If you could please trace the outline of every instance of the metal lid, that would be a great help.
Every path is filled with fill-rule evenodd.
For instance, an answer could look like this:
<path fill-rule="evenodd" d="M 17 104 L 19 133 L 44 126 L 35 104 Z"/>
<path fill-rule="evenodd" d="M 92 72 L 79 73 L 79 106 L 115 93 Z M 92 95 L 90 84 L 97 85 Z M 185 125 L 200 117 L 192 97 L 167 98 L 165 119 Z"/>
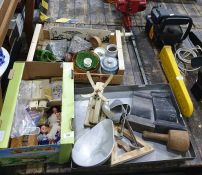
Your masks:
<path fill-rule="evenodd" d="M 92 63 L 92 59 L 90 58 L 85 58 L 84 61 L 84 66 L 87 68 L 91 67 Z"/>
<path fill-rule="evenodd" d="M 112 71 L 116 71 L 118 68 L 118 60 L 116 58 L 112 57 L 107 57 L 103 58 L 103 59 L 101 63 L 102 68 L 107 71 L 111 72 Z"/>

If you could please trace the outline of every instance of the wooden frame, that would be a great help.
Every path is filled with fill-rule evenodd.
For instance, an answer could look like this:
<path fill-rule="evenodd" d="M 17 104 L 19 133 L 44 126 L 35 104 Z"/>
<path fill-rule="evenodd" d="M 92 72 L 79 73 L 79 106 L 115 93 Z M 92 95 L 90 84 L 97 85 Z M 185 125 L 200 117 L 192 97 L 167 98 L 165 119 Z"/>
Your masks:
<path fill-rule="evenodd" d="M 30 47 L 27 58 L 27 61 L 33 61 L 34 57 L 35 50 L 41 45 L 42 45 L 45 40 L 48 40 L 57 38 L 71 38 L 72 36 L 73 35 L 68 33 L 75 32 L 80 33 L 81 36 L 88 39 L 89 35 L 93 36 L 97 35 L 103 40 L 107 38 L 105 37 L 109 37 L 109 39 L 117 44 L 118 53 L 119 69 L 117 73 L 113 78 L 110 84 L 120 84 L 122 83 L 125 70 L 125 69 L 122 44 L 121 32 L 118 30 L 115 31 L 115 34 L 112 34 L 111 31 L 107 30 L 92 29 L 78 28 L 55 27 L 51 27 L 47 29 L 43 29 L 42 25 L 41 24 L 37 24 L 35 30 Z M 96 82 L 101 81 L 99 82 L 104 82 L 108 79 L 109 75 L 108 74 L 104 74 L 97 72 L 99 73 L 91 73 L 93 80 Z M 74 72 L 74 76 L 75 82 L 77 82 L 88 83 L 88 79 L 86 73 Z"/>
<path fill-rule="evenodd" d="M 145 155 L 149 154 L 154 151 L 153 147 L 145 142 L 140 138 L 136 136 L 137 141 L 142 147 L 138 149 L 133 150 L 125 153 L 121 155 L 118 155 L 118 146 L 116 142 L 114 148 L 114 150 L 113 148 L 111 159 L 111 166 L 115 166 L 131 160 L 141 157 Z M 131 136 L 128 130 L 124 129 L 124 133 L 123 131 L 124 136 L 130 140 L 132 140 Z M 117 130 L 119 130 L 118 128 Z"/>

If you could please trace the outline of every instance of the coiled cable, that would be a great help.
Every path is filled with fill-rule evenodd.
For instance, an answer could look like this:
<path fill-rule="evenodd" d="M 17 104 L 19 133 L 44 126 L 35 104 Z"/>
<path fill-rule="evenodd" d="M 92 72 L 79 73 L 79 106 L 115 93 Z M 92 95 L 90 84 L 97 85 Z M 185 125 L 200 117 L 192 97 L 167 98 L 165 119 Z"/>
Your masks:
<path fill-rule="evenodd" d="M 182 71 L 189 72 L 196 71 L 201 67 L 195 68 L 187 68 L 187 66 L 191 67 L 191 59 L 197 57 L 197 53 L 200 51 L 198 50 L 202 51 L 202 48 L 199 46 L 197 46 L 193 48 L 181 48 L 177 49 L 175 53 L 175 57 L 177 60 L 179 69 Z M 182 66 L 183 65 L 185 66 Z"/>

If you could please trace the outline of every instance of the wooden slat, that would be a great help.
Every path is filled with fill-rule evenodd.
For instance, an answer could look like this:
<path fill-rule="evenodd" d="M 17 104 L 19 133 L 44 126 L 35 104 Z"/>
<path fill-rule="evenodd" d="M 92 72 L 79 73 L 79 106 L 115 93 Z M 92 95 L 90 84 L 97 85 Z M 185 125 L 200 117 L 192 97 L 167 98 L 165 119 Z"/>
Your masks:
<path fill-rule="evenodd" d="M 59 17 L 60 6 L 59 5 L 59 0 L 50 0 L 49 3 L 49 9 L 47 15 L 48 16 L 52 18 L 53 20 L 50 21 L 52 21 L 56 19 Z"/>
<path fill-rule="evenodd" d="M 90 24 L 90 20 L 89 13 L 88 14 L 89 9 L 88 0 L 75 0 L 75 19 L 78 19 L 79 23 L 82 24 Z"/>
<path fill-rule="evenodd" d="M 2 21 L 5 16 L 5 14 L 8 8 L 10 1 L 11 0 L 0 0 L 0 21 Z"/>
<path fill-rule="evenodd" d="M 33 61 L 34 57 L 34 55 L 38 42 L 40 34 L 42 29 L 42 25 L 41 24 L 37 24 L 35 30 L 32 40 L 28 54 L 27 59 L 27 61 Z"/>
<path fill-rule="evenodd" d="M 26 34 L 26 38 L 28 42 L 29 45 L 30 43 L 32 38 L 33 30 L 33 20 L 34 10 L 35 4 L 35 0 L 26 0 L 25 5 L 25 14 L 24 29 Z"/>
<path fill-rule="evenodd" d="M 104 9 L 103 2 L 99 0 L 90 0 L 90 12 L 89 10 L 91 20 L 91 24 L 104 24 L 105 22 L 105 18 Z"/>
<path fill-rule="evenodd" d="M 5 16 L 1 22 L 0 27 L 0 46 L 2 45 L 7 32 L 10 21 L 12 17 L 17 6 L 18 1 L 14 0 L 10 0 L 9 5 L 6 11 Z"/>
<path fill-rule="evenodd" d="M 121 15 L 120 13 L 116 11 L 115 6 L 113 4 L 105 3 L 104 4 L 104 9 L 106 21 L 107 26 L 108 25 L 120 25 L 121 23 L 121 19 L 120 15 Z"/>
<path fill-rule="evenodd" d="M 59 7 L 58 16 L 59 18 L 63 18 L 64 16 L 64 18 L 73 19 L 75 16 L 75 9 L 74 11 L 75 5 L 75 1 L 73 0 L 60 0 L 59 3 Z"/>

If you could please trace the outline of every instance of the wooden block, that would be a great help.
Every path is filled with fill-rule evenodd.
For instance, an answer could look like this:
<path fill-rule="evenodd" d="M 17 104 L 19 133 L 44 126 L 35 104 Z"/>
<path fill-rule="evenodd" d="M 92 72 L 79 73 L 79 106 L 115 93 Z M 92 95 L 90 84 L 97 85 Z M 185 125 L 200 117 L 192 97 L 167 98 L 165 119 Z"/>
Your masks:
<path fill-rule="evenodd" d="M 110 35 L 109 38 L 109 43 L 112 44 L 116 44 L 117 43 L 116 40 L 116 35 L 114 33 Z"/>
<path fill-rule="evenodd" d="M 102 101 L 103 100 L 99 97 L 97 97 L 96 100 L 95 107 L 93 115 L 93 119 L 92 123 L 95 124 L 97 124 L 99 122 L 101 109 Z"/>
<path fill-rule="evenodd" d="M 89 121 L 89 118 L 91 114 L 90 115 L 91 111 L 91 105 L 93 101 L 93 100 L 92 96 L 89 100 L 88 106 L 87 109 L 85 118 L 84 123 L 85 128 L 86 127 L 90 127 L 91 125 Z"/>
<path fill-rule="evenodd" d="M 93 124 L 94 113 L 96 102 L 96 98 L 92 97 L 91 98 L 91 103 L 89 103 L 89 111 L 90 109 L 89 114 L 89 123 L 92 124 Z"/>
<path fill-rule="evenodd" d="M 102 42 L 100 38 L 96 36 L 92 36 L 90 39 L 90 43 L 92 44 L 93 48 L 101 47 L 102 43 Z"/>
<path fill-rule="evenodd" d="M 39 38 L 42 28 L 42 25 L 41 24 L 37 24 L 35 30 L 31 43 L 27 58 L 26 62 L 27 61 L 33 61 L 34 57 L 35 51 L 36 50 Z"/>
<path fill-rule="evenodd" d="M 122 40 L 121 36 L 121 32 L 118 30 L 116 30 L 116 41 L 118 53 L 119 68 L 118 74 L 124 74 L 125 68 L 124 60 L 123 53 Z"/>
<path fill-rule="evenodd" d="M 19 137 L 13 138 L 12 137 L 11 142 L 10 148 L 18 148 L 22 147 L 23 136 Z"/>
<path fill-rule="evenodd" d="M 37 135 L 29 135 L 28 138 L 28 142 L 27 146 L 34 146 L 38 145 Z"/>
<path fill-rule="evenodd" d="M 46 108 L 47 107 L 47 103 L 49 103 L 45 100 L 40 100 L 39 103 L 38 107 L 41 108 Z"/>
<path fill-rule="evenodd" d="M 37 100 L 33 101 L 30 101 L 29 104 L 29 108 L 35 110 L 33 109 L 37 109 L 39 105 Z"/>

